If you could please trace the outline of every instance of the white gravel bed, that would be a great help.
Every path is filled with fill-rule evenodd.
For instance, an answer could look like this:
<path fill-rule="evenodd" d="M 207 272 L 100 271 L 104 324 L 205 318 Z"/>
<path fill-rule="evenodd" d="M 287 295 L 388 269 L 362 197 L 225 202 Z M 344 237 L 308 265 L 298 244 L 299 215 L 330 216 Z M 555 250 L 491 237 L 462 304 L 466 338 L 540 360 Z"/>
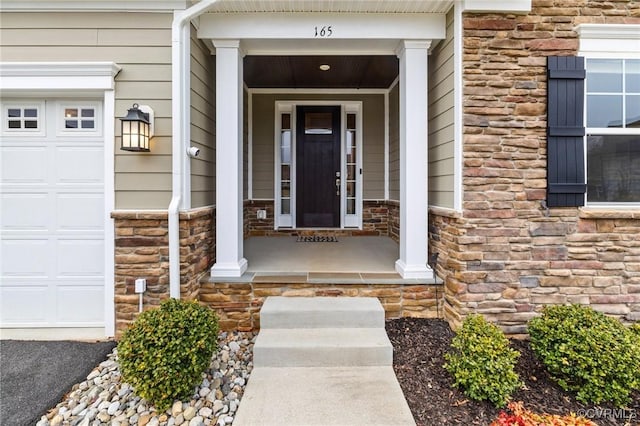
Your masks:
<path fill-rule="evenodd" d="M 165 412 L 157 412 L 155 407 L 136 395 L 128 384 L 122 382 L 117 360 L 117 348 L 98 366 L 88 375 L 86 380 L 73 386 L 72 390 L 59 404 L 40 419 L 36 426 L 178 426 L 222 426 L 232 424 L 248 379 L 253 368 L 252 351 L 256 333 L 221 332 L 219 336 L 219 349 L 212 359 L 210 366 L 203 374 L 203 380 L 194 390 L 194 394 L 191 400 L 185 402 L 177 401 Z"/>

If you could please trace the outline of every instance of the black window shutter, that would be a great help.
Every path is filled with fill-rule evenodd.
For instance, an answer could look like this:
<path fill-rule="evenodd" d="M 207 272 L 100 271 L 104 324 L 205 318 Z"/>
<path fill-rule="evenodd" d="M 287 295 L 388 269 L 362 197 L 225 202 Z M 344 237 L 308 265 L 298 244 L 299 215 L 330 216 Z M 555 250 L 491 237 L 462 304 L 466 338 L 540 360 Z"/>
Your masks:
<path fill-rule="evenodd" d="M 547 116 L 547 203 L 548 207 L 567 207 L 584 205 L 584 201 L 586 189 L 585 176 L 584 141 L 585 130 L 584 123 L 584 85 L 585 75 L 584 58 L 576 56 L 549 56 L 548 61 L 548 80 L 547 93 L 548 97 Z"/>

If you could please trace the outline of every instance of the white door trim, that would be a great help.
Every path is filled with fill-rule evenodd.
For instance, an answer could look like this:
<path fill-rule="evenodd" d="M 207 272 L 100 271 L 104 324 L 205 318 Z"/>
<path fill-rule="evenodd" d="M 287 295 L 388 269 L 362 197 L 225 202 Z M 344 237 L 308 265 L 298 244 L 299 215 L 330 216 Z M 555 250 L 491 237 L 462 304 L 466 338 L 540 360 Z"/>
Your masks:
<path fill-rule="evenodd" d="M 274 229 L 284 228 L 291 229 L 296 229 L 296 124 L 296 107 L 307 105 L 330 106 L 341 106 L 340 117 L 340 144 L 341 148 L 340 161 L 341 166 L 340 205 L 340 229 L 349 228 L 362 229 L 363 183 L 363 175 L 359 172 L 363 166 L 363 118 L 362 114 L 363 108 L 363 101 L 327 100 L 289 100 L 285 101 L 275 101 L 274 114 L 274 208 Z M 345 147 L 346 113 L 355 113 L 357 126 L 356 141 L 356 215 L 349 215 L 355 217 L 346 217 L 346 156 Z M 281 208 L 281 156 L 280 151 L 281 117 L 283 113 L 291 114 L 291 149 L 290 188 L 290 212 L 289 219 L 280 214 Z"/>
<path fill-rule="evenodd" d="M 115 77 L 121 68 L 115 62 L 54 62 L 10 63 L 0 64 L 0 93 L 3 97 L 8 95 L 20 97 L 44 97 L 52 94 L 70 96 L 95 96 L 103 102 L 104 177 L 104 266 L 104 288 L 105 298 L 104 302 L 105 316 L 104 337 L 113 337 L 115 332 L 114 275 L 114 224 L 110 213 L 115 209 L 114 142 L 115 110 Z"/>

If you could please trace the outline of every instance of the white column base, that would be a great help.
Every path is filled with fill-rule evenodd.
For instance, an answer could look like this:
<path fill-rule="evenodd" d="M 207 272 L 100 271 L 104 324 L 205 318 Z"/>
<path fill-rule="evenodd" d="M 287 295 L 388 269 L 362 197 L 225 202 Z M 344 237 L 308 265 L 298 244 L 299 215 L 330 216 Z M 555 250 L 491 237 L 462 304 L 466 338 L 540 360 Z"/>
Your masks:
<path fill-rule="evenodd" d="M 434 273 L 432 269 L 428 266 L 419 264 L 413 265 L 408 265 L 400 259 L 398 259 L 395 264 L 396 273 L 397 272 L 401 275 L 403 279 L 434 279 Z"/>
<path fill-rule="evenodd" d="M 242 258 L 238 263 L 233 262 L 231 263 L 215 263 L 211 269 L 211 276 L 215 278 L 238 278 L 242 276 L 246 271 L 248 267 L 248 263 L 246 259 Z"/>

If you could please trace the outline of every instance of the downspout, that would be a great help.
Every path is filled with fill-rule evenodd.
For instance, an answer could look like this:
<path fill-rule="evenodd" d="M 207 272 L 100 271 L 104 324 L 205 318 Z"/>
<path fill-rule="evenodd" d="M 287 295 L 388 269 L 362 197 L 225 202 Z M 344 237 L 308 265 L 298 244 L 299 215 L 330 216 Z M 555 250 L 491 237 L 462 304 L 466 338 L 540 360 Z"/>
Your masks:
<path fill-rule="evenodd" d="M 175 12 L 172 27 L 172 198 L 168 208 L 169 266 L 169 292 L 171 298 L 180 299 L 180 248 L 179 225 L 179 212 L 183 199 L 183 181 L 184 177 L 183 160 L 190 142 L 186 136 L 189 124 L 184 122 L 189 106 L 187 99 L 190 88 L 190 76 L 186 74 L 184 65 L 190 58 L 190 50 L 185 40 L 185 26 L 190 24 L 191 20 L 202 14 L 220 0 L 203 0 L 189 8 Z"/>

